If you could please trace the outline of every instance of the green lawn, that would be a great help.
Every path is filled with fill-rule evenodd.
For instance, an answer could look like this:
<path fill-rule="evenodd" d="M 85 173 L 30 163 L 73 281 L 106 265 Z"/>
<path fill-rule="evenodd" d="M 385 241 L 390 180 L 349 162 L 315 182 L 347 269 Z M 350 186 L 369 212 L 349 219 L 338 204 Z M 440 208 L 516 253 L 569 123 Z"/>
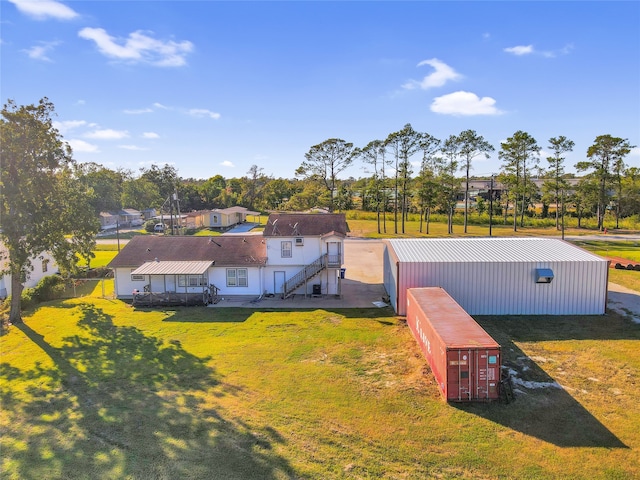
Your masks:
<path fill-rule="evenodd" d="M 289 312 L 236 309 L 181 308 L 168 310 L 137 310 L 122 302 L 100 297 L 97 286 L 93 297 L 44 304 L 26 318 L 26 326 L 14 326 L 0 340 L 2 356 L 0 363 L 2 479 L 108 478 L 155 479 L 428 478 L 630 479 L 640 477 L 640 417 L 637 413 L 637 387 L 640 381 L 640 326 L 616 315 L 589 317 L 483 317 L 478 320 L 503 346 L 507 366 L 517 372 L 518 396 L 513 404 L 446 405 L 422 356 L 405 323 L 388 309 Z"/>

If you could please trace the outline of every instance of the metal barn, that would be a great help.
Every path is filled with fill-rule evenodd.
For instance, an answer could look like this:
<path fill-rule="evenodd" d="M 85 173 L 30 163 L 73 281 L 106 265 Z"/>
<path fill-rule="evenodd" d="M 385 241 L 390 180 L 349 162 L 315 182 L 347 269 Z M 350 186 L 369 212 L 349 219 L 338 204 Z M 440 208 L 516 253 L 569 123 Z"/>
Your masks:
<path fill-rule="evenodd" d="M 407 289 L 418 287 L 443 287 L 470 315 L 538 315 L 605 314 L 609 261 L 562 240 L 547 238 L 456 238 L 452 239 L 396 239 L 384 240 L 384 284 L 391 303 L 398 315 L 406 315 Z"/>

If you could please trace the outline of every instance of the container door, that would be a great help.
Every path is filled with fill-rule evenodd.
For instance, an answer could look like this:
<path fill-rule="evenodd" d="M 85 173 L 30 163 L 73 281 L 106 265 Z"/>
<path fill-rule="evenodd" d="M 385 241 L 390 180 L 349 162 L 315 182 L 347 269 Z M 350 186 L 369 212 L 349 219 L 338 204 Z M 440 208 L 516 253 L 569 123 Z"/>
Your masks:
<path fill-rule="evenodd" d="M 470 350 L 454 350 L 448 352 L 447 400 L 460 401 L 468 401 L 472 399 L 473 370 L 472 365 L 473 359 Z"/>
<path fill-rule="evenodd" d="M 498 388 L 500 369 L 499 351 L 494 349 L 489 350 L 477 350 L 475 353 L 475 370 L 476 372 L 474 376 L 476 384 L 475 387 L 476 397 L 474 398 L 481 400 L 498 398 Z"/>

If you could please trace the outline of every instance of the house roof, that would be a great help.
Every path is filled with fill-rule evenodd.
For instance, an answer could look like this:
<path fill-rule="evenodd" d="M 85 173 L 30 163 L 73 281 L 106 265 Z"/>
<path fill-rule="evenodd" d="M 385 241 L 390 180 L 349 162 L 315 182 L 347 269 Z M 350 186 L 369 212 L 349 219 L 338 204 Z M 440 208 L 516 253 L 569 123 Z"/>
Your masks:
<path fill-rule="evenodd" d="M 429 262 L 456 263 L 501 262 L 530 262 L 607 261 L 602 258 L 562 240 L 550 238 L 445 238 L 441 239 L 391 239 L 384 241 L 392 247 L 400 262 L 415 263 Z"/>
<path fill-rule="evenodd" d="M 236 213 L 241 213 L 249 215 L 260 215 L 260 212 L 252 211 L 249 210 L 245 207 L 238 206 L 229 207 L 224 209 L 216 209 L 210 210 L 215 213 L 220 213 L 224 214 L 229 215 Z"/>
<path fill-rule="evenodd" d="M 262 266 L 266 264 L 266 246 L 261 236 L 224 236 L 210 237 L 140 235 L 133 237 L 114 259 L 109 263 L 108 268 L 131 267 L 139 267 L 147 262 L 174 262 L 215 262 L 215 266 Z"/>
<path fill-rule="evenodd" d="M 345 214 L 314 214 L 292 213 L 271 213 L 269 217 L 263 233 L 264 237 L 295 236 L 320 236 L 328 234 L 334 234 L 340 236 L 346 236 L 348 229 Z"/>
<path fill-rule="evenodd" d="M 146 262 L 131 273 L 133 275 L 202 275 L 207 272 L 208 268 L 212 266 L 212 261 L 149 261 L 151 262 Z"/>

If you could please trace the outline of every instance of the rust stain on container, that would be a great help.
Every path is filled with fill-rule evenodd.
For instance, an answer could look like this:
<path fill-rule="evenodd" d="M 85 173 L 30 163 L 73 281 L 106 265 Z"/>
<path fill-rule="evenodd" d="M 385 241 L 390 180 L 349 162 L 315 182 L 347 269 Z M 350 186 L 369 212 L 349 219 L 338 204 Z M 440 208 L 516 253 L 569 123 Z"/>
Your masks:
<path fill-rule="evenodd" d="M 441 392 L 447 401 L 461 402 L 494 400 L 499 398 L 499 390 L 501 370 L 501 355 L 500 346 L 443 288 L 435 287 L 407 289 L 407 323 L 430 365 Z"/>

